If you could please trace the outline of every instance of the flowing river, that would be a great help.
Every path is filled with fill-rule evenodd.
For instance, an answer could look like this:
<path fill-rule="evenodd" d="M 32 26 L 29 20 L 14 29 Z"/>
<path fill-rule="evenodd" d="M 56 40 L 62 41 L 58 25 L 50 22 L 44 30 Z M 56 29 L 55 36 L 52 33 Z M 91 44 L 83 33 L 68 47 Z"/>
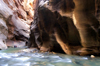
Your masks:
<path fill-rule="evenodd" d="M 10 48 L 6 50 L 0 50 L 0 66 L 100 66 L 100 57 L 96 57 L 92 58 L 88 56 L 81 56 L 69 55 L 56 53 L 52 53 L 44 52 L 46 53 L 41 52 L 40 54 L 37 50 L 30 49 L 18 48 Z"/>

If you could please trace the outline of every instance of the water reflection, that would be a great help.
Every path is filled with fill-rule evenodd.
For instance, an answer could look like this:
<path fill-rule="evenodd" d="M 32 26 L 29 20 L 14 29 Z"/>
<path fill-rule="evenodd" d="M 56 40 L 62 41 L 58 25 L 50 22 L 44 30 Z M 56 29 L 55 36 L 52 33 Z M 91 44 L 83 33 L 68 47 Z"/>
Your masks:
<path fill-rule="evenodd" d="M 0 66 L 100 66 L 100 57 L 92 58 L 84 56 L 76 56 L 70 55 L 72 56 L 68 55 L 60 54 L 44 53 L 40 53 L 36 52 L 37 53 L 27 52 L 29 51 L 25 52 L 17 52 L 15 51 L 17 50 L 17 51 L 22 50 L 24 49 L 18 49 L 20 50 L 17 49 L 16 49 L 12 48 L 14 49 L 12 50 L 16 52 L 14 52 L 11 51 L 11 49 L 6 50 L 5 51 L 1 51 L 0 54 Z M 11 52 L 8 53 L 9 50 L 10 50 Z"/>

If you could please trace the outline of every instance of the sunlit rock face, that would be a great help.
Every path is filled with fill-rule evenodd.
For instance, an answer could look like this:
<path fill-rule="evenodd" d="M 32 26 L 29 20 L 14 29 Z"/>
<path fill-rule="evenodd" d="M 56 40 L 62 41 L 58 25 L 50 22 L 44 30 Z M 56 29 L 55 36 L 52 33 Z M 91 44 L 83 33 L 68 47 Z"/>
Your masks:
<path fill-rule="evenodd" d="M 0 17 L 0 49 L 7 49 L 7 47 L 5 43 L 6 43 L 5 39 L 7 39 L 8 30 L 8 26 L 7 28 L 5 21 Z"/>
<path fill-rule="evenodd" d="M 0 0 L 0 49 L 6 49 L 7 47 L 5 43 L 7 43 L 6 40 L 10 40 L 14 41 L 17 40 L 26 41 L 29 37 L 30 29 L 30 25 L 33 20 L 34 13 L 33 9 L 34 11 L 33 6 L 33 1 L 35 0 Z"/>

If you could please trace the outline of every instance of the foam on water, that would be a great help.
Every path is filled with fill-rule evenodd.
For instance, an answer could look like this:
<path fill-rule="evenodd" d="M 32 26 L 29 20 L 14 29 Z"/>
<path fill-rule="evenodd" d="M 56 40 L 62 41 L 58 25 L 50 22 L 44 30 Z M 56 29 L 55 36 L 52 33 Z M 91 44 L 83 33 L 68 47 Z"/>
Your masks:
<path fill-rule="evenodd" d="M 18 48 L 16 49 L 12 48 L 14 52 L 5 53 L 10 50 L 11 52 L 11 49 L 1 51 L 0 54 L 0 66 L 100 66 L 100 57 L 94 58 L 93 58 L 86 56 L 76 56 L 72 55 L 60 54 L 44 53 L 37 53 L 39 52 L 34 53 L 30 52 L 31 51 L 28 49 L 26 50 L 29 50 L 29 52 L 27 51 L 28 52 L 19 52 Z M 22 51 L 23 50 L 25 51 L 26 49 L 19 49 Z M 18 52 L 16 52 L 17 49 Z"/>

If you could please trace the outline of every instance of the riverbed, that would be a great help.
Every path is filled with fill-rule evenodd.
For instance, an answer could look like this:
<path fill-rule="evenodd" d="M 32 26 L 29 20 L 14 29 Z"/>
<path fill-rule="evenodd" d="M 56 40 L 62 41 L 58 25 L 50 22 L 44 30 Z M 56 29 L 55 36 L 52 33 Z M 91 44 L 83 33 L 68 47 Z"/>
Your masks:
<path fill-rule="evenodd" d="M 45 52 L 38 52 L 38 50 L 34 49 L 35 50 L 31 49 L 19 48 L 9 48 L 6 50 L 0 50 L 0 66 L 100 66 L 100 57 L 95 57 L 91 58 L 90 56 L 81 56 L 69 55 L 57 53 L 51 52 L 53 53 Z"/>

